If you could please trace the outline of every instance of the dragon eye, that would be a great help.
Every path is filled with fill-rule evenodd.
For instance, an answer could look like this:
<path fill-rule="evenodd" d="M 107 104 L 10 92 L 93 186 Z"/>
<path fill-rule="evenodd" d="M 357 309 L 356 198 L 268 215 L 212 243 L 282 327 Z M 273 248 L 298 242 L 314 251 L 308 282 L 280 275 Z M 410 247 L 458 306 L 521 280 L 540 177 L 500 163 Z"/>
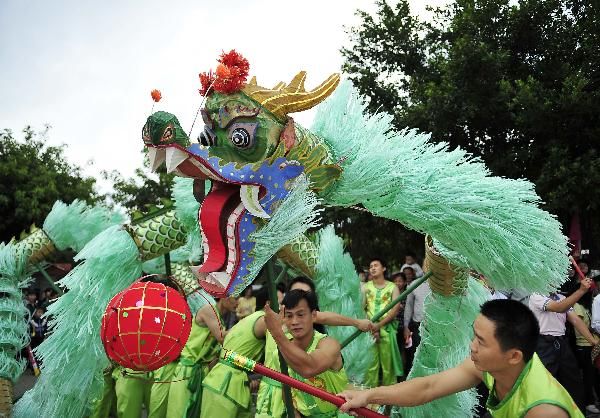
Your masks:
<path fill-rule="evenodd" d="M 165 130 L 161 139 L 161 141 L 168 141 L 172 139 L 174 134 L 172 126 L 168 126 Z"/>
<path fill-rule="evenodd" d="M 151 142 L 151 140 L 150 138 L 148 124 L 146 123 L 143 127 L 142 133 L 142 137 L 145 143 L 146 142 Z"/>
<path fill-rule="evenodd" d="M 237 128 L 232 131 L 231 140 L 234 145 L 238 147 L 246 148 L 251 144 L 251 140 L 250 135 L 246 129 L 242 128 Z"/>
<path fill-rule="evenodd" d="M 257 125 L 256 123 L 234 123 L 229 130 L 229 135 L 230 139 L 234 146 L 245 149 L 251 147 L 254 143 L 254 138 Z"/>

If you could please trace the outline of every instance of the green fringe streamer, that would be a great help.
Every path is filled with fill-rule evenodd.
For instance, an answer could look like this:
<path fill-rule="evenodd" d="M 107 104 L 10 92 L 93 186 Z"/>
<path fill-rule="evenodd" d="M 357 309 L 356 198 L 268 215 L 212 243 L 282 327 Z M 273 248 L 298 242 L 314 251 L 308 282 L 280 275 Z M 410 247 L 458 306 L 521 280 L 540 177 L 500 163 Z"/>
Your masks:
<path fill-rule="evenodd" d="M 317 218 L 321 211 L 316 209 L 318 202 L 316 195 L 309 188 L 309 182 L 305 175 L 300 175 L 296 180 L 289 195 L 274 212 L 268 223 L 251 234 L 248 239 L 256 243 L 251 253 L 254 259 L 249 266 L 249 272 L 245 278 L 245 283 L 234 291 L 234 296 L 239 295 L 247 285 L 252 282 L 266 262 L 272 258 L 282 247 L 290 243 L 299 236 L 304 233 L 310 228 L 318 227 Z"/>
<path fill-rule="evenodd" d="M 55 202 L 51 211 L 46 218 L 44 222 L 43 229 L 53 242 L 57 249 L 62 250 L 70 248 L 78 252 L 94 237 L 109 227 L 115 225 L 122 224 L 125 220 L 123 215 L 111 211 L 101 206 L 90 207 L 84 202 L 79 200 L 75 200 L 69 205 L 59 201 Z"/>
<path fill-rule="evenodd" d="M 416 352 L 412 368 L 407 379 L 435 374 L 456 366 L 468 358 L 470 352 L 469 345 L 473 337 L 472 324 L 479 313 L 481 304 L 490 299 L 490 293 L 479 281 L 469 278 L 466 295 L 446 297 L 432 292 L 425 300 L 425 317 L 420 327 L 422 340 Z M 399 410 L 402 418 L 448 417 L 458 418 L 463 417 L 472 417 L 477 403 L 476 390 L 472 389 L 448 396 L 418 407 L 393 408 L 396 413 L 391 415 L 396 417 Z"/>
<path fill-rule="evenodd" d="M 188 262 L 192 264 L 197 263 L 201 261 L 202 251 L 202 245 L 198 219 L 198 212 L 200 205 L 196 200 L 193 194 L 193 179 L 188 178 L 176 177 L 174 183 L 172 190 L 172 196 L 176 203 L 175 209 L 178 218 L 187 232 L 187 240 L 185 245 L 181 247 L 181 251 L 188 254 Z M 210 182 L 205 180 L 205 194 L 210 190 Z"/>
<path fill-rule="evenodd" d="M 42 361 L 41 375 L 34 388 L 28 391 L 16 404 L 14 410 L 14 418 L 32 417 L 59 418 L 79 418 L 85 416 L 91 400 L 100 397 L 103 385 L 102 371 L 109 363 L 99 337 L 101 318 L 105 308 L 112 297 L 135 281 L 141 275 L 141 264 L 137 247 L 129 234 L 118 226 L 113 226 L 102 232 L 86 245 L 74 259 L 83 261 L 58 283 L 69 290 L 48 308 L 48 315 L 52 316 L 50 323 L 52 333 L 35 351 Z"/>
<path fill-rule="evenodd" d="M 14 384 L 22 373 L 26 363 L 25 359 L 17 360 L 17 355 L 22 348 L 29 344 L 29 337 L 27 321 L 29 314 L 23 303 L 21 289 L 25 288 L 31 280 L 26 267 L 27 259 L 24 249 L 12 243 L 6 244 L 0 242 L 0 378 L 11 380 Z"/>
<path fill-rule="evenodd" d="M 392 117 L 383 113 L 366 117 L 366 104 L 353 90 L 348 81 L 338 87 L 337 92 L 320 106 L 314 121 L 313 131 L 325 139 L 343 168 L 342 175 L 328 193 L 320 197 L 329 205 L 342 206 L 361 204 L 375 215 L 399 221 L 409 228 L 432 235 L 438 249 L 451 263 L 483 273 L 497 289 L 519 288 L 544 293 L 559 286 L 567 278 L 568 258 L 567 239 L 563 236 L 559 222 L 552 216 L 538 207 L 540 200 L 530 182 L 521 179 L 515 180 L 491 176 L 484 164 L 461 149 L 450 150 L 447 143 L 429 143 L 429 135 L 406 129 L 399 132 L 392 129 Z M 454 253 L 462 254 L 466 263 L 452 257 Z"/>
<path fill-rule="evenodd" d="M 319 306 L 322 311 L 328 311 L 355 318 L 366 318 L 361 302 L 357 303 L 362 297 L 358 275 L 355 270 L 354 264 L 349 254 L 344 252 L 344 241 L 336 235 L 333 225 L 329 225 L 317 233 L 318 261 L 316 267 L 317 273 L 315 283 L 319 300 Z M 349 379 L 355 383 L 363 383 L 366 372 L 370 365 L 371 358 L 364 355 L 374 342 L 369 333 L 363 333 L 342 350 L 344 361 L 344 366 Z M 346 327 L 328 327 L 327 330 L 329 335 L 339 341 L 343 341 L 355 331 L 354 327 L 344 326 Z"/>
<path fill-rule="evenodd" d="M 188 295 L 186 299 L 190 308 L 189 310 L 195 314 L 201 308 L 207 304 L 207 303 L 216 306 L 216 302 L 213 297 L 206 292 L 202 289 L 198 289 L 197 291 Z"/>

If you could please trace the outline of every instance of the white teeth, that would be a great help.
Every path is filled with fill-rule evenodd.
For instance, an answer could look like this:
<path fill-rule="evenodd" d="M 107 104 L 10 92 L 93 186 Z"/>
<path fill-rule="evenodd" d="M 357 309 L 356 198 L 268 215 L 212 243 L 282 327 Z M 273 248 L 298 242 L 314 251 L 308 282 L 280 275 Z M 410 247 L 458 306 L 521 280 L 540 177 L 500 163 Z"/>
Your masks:
<path fill-rule="evenodd" d="M 175 147 L 169 147 L 166 151 L 166 161 L 167 173 L 173 172 L 180 164 L 188 158 L 188 154 Z"/>
<path fill-rule="evenodd" d="M 163 149 L 151 147 L 152 148 L 148 148 L 148 154 L 151 170 L 152 171 L 156 171 L 161 164 L 165 161 L 166 155 L 166 151 Z"/>
<path fill-rule="evenodd" d="M 262 218 L 268 219 L 271 216 L 261 207 L 259 200 L 259 193 L 260 187 L 255 185 L 241 185 L 240 190 L 240 197 L 242 202 L 247 210 L 253 215 Z"/>

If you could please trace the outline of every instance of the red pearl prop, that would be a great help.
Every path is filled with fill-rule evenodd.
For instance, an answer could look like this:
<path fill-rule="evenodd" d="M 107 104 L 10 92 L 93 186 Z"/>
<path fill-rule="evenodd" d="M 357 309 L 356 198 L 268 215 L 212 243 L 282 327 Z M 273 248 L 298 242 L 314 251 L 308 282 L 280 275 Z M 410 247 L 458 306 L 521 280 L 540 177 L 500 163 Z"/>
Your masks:
<path fill-rule="evenodd" d="M 146 282 L 136 282 L 131 286 L 114 296 L 108 305 L 102 318 L 101 333 L 101 339 L 107 355 L 110 359 L 127 368 L 140 371 L 150 371 L 155 370 L 177 359 L 181 352 L 189 336 L 191 329 L 191 313 L 185 299 L 174 289 L 160 283 Z"/>

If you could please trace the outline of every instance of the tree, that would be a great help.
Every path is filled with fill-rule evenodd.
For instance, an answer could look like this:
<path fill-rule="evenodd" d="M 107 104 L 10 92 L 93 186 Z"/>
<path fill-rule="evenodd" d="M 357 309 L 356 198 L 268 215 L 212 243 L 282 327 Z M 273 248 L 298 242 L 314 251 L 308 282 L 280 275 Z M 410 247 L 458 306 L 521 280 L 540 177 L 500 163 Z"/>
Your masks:
<path fill-rule="evenodd" d="M 158 179 L 148 176 L 144 170 L 139 168 L 135 170 L 135 176 L 131 178 L 125 179 L 118 171 L 102 172 L 104 178 L 112 182 L 114 191 L 109 195 L 112 202 L 120 205 L 126 208 L 131 216 L 135 213 L 144 211 L 153 206 L 160 205 L 168 205 L 172 203 L 169 200 L 174 179 L 174 174 L 167 174 L 164 165 L 158 171 Z"/>
<path fill-rule="evenodd" d="M 35 224 L 40 227 L 57 199 L 67 203 L 77 199 L 83 200 L 91 204 L 97 202 L 100 198 L 94 189 L 95 179 L 82 175 L 80 167 L 70 164 L 64 156 L 64 146 L 47 146 L 45 139 L 48 133 L 48 126 L 42 133 L 35 133 L 29 125 L 23 130 L 24 140 L 16 140 L 10 130 L 6 129 L 0 133 L 0 189 L 0 215 L 4 221 L 0 223 L 0 241 L 8 241 L 13 237 L 18 237 L 22 231 L 29 230 L 30 225 Z"/>
<path fill-rule="evenodd" d="M 413 127 L 432 133 L 432 141 L 444 141 L 462 148 L 483 159 L 494 174 L 512 178 L 527 178 L 535 183 L 537 192 L 546 203 L 546 209 L 556 214 L 567 227 L 573 213 L 580 213 L 584 230 L 584 243 L 598 256 L 600 236 L 600 57 L 597 50 L 600 39 L 600 8 L 595 0 L 521 0 L 516 3 L 508 0 L 458 0 L 444 8 L 432 9 L 433 19 L 429 22 L 421 21 L 410 14 L 408 0 L 400 0 L 393 6 L 383 0 L 379 0 L 374 15 L 359 11 L 360 25 L 349 30 L 351 47 L 342 49 L 344 68 L 359 91 L 368 98 L 371 112 L 381 108 L 393 115 L 396 128 Z"/>

